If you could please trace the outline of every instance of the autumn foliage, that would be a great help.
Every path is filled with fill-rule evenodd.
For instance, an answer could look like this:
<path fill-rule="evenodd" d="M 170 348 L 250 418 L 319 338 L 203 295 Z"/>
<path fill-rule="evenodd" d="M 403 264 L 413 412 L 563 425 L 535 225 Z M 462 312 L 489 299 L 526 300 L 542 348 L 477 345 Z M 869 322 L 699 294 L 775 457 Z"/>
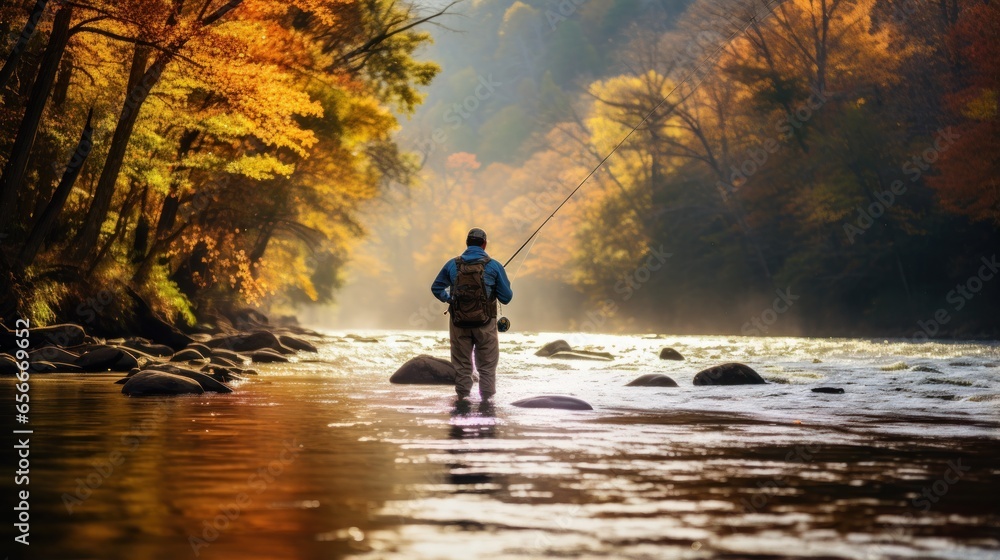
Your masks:
<path fill-rule="evenodd" d="M 0 138 L 2 235 L 2 285 L 7 293 L 3 315 L 29 315 L 37 321 L 71 319 L 79 301 L 99 289 L 132 286 L 168 316 L 191 322 L 220 305 L 292 304 L 302 301 L 330 301 L 348 250 L 364 232 L 355 215 L 360 205 L 376 196 L 387 181 L 408 182 L 413 160 L 398 150 L 393 139 L 398 116 L 412 113 L 439 67 L 415 58 L 416 50 L 431 39 L 418 25 L 439 15 L 387 0 L 187 0 L 52 2 L 31 0 L 2 4 L 2 52 L 8 56 L 0 76 Z"/>

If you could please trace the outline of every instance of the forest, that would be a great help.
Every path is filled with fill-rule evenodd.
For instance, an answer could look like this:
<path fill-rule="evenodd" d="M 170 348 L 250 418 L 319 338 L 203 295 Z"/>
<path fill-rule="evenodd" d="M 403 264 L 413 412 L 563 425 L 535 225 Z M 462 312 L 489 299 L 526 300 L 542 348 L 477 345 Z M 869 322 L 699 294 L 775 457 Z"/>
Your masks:
<path fill-rule="evenodd" d="M 331 301 L 347 251 L 364 232 L 354 213 L 388 181 L 406 182 L 414 169 L 413 159 L 398 150 L 393 138 L 400 116 L 410 114 L 423 99 L 419 89 L 429 83 L 440 67 L 413 55 L 431 37 L 418 27 L 442 14 L 386 0 L 273 2 L 265 0 L 5 1 L 0 9 L 3 62 L 0 81 L 2 259 L 3 317 L 12 326 L 14 317 L 25 317 L 37 324 L 90 319 L 95 332 L 125 328 L 137 297 L 172 322 L 189 327 L 223 308 Z"/>
<path fill-rule="evenodd" d="M 404 145 L 420 154 L 422 165 L 416 183 L 379 199 L 378 216 L 391 216 L 365 244 L 372 255 L 356 275 L 405 301 L 419 301 L 425 286 L 399 286 L 393 263 L 431 279 L 444 258 L 457 253 L 462 231 L 473 221 L 492 232 L 492 255 L 505 260 L 623 137 L 637 127 L 610 159 L 511 265 L 517 298 L 510 312 L 532 328 L 643 332 L 900 336 L 920 340 L 934 336 L 996 337 L 1000 286 L 993 283 L 1000 237 L 1000 136 L 997 121 L 1000 9 L 995 2 L 952 0 L 620 1 L 548 2 L 479 1 L 469 9 L 466 32 L 442 35 L 429 52 L 444 68 L 411 124 L 404 125 Z M 438 324 L 436 316 L 411 303 L 404 318 L 412 328 Z"/>
<path fill-rule="evenodd" d="M 0 6 L 0 163 L 0 284 L 5 324 L 24 316 L 39 324 L 88 319 L 94 332 L 120 330 L 138 299 L 183 329 L 208 320 L 218 311 L 240 306 L 321 319 L 330 309 L 395 327 L 437 327 L 427 288 L 443 261 L 461 251 L 461 235 L 473 224 L 489 230 L 494 258 L 505 259 L 624 137 L 620 148 L 511 266 L 524 327 L 561 329 L 878 336 L 997 336 L 1000 283 L 994 283 L 1000 214 L 998 101 L 1000 16 L 997 3 L 980 0 L 486 0 L 406 4 L 389 0 L 236 0 L 21 1 Z"/>

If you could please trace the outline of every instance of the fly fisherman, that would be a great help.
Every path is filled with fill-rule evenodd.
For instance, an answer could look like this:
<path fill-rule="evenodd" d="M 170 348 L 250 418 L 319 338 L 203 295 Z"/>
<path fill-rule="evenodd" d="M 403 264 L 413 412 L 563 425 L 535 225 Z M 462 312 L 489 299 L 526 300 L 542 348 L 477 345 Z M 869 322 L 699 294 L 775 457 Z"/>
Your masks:
<path fill-rule="evenodd" d="M 514 296 L 503 265 L 499 262 L 491 259 L 485 250 L 487 243 L 487 233 L 479 227 L 469 230 L 466 241 L 467 249 L 462 255 L 446 262 L 430 288 L 437 299 L 449 304 L 450 324 L 451 362 L 457 371 L 456 392 L 460 399 L 467 399 L 472 389 L 473 352 L 476 368 L 479 373 L 479 391 L 484 402 L 496 393 L 495 374 L 499 358 L 499 347 L 497 323 L 497 300 L 503 304 L 508 304 Z"/>

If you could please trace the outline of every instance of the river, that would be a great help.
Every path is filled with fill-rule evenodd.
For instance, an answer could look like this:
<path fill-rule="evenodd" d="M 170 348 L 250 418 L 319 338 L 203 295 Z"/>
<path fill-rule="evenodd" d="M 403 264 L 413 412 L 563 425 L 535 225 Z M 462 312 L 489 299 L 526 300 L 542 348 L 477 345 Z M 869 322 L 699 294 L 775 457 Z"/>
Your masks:
<path fill-rule="evenodd" d="M 300 353 L 292 364 L 265 364 L 233 394 L 161 398 L 125 398 L 111 375 L 38 374 L 31 378 L 30 546 L 10 545 L 12 558 L 60 559 L 299 558 L 305 559 L 568 558 L 796 557 L 851 558 L 1000 558 L 1000 344 L 972 342 L 910 344 L 883 340 L 719 337 L 674 337 L 504 333 L 496 404 L 457 406 L 449 386 L 391 386 L 386 380 L 401 363 L 420 353 L 448 356 L 448 340 L 442 332 L 361 332 L 379 342 L 360 342 L 337 333 L 314 354 Z M 699 369 L 730 361 L 748 363 L 771 383 L 763 386 L 695 387 L 690 382 Z M 533 356 L 538 346 L 558 338 L 616 355 L 613 362 L 556 361 Z M 569 394 L 591 402 L 595 411 L 519 409 L 508 403 L 538 394 Z M 656 372 L 672 376 L 680 388 L 624 387 L 635 376 Z M 660 361 L 657 352 L 666 345 L 681 351 L 686 361 Z M 13 476 L 2 476 L 4 504 L 13 503 Z M 0 381 L 3 402 L 13 402 L 13 378 Z M 842 387 L 845 394 L 818 394 L 809 390 L 818 386 Z M 2 445 L 11 450 L 10 428 Z"/>

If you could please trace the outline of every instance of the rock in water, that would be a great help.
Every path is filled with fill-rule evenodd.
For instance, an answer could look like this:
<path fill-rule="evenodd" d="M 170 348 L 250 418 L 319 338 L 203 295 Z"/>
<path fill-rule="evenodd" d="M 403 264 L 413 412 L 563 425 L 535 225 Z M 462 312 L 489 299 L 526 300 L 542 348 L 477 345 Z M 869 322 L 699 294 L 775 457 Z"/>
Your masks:
<path fill-rule="evenodd" d="M 76 373 L 84 371 L 80 367 L 74 364 L 70 364 L 54 362 L 40 361 L 31 362 L 28 372 L 31 373 Z"/>
<path fill-rule="evenodd" d="M 206 357 L 196 349 L 187 348 L 174 354 L 169 361 L 172 362 L 184 362 L 188 361 L 201 360 Z"/>
<path fill-rule="evenodd" d="M 704 370 L 695 375 L 693 382 L 695 386 L 706 385 L 735 385 L 766 384 L 766 382 L 758 373 L 748 366 L 737 363 L 727 363 L 721 365 L 712 367 Z"/>
<path fill-rule="evenodd" d="M 157 371 L 144 371 L 129 378 L 122 388 L 122 393 L 131 396 L 176 395 L 183 394 L 203 394 L 204 390 L 201 385 L 192 379 L 169 373 Z"/>
<path fill-rule="evenodd" d="M 536 356 L 545 357 L 549 357 L 559 352 L 570 352 L 573 350 L 569 343 L 564 340 L 556 340 L 545 345 L 535 353 Z"/>
<path fill-rule="evenodd" d="M 646 374 L 637 378 L 626 385 L 627 386 L 663 387 L 678 387 L 678 384 L 671 378 L 663 374 Z"/>
<path fill-rule="evenodd" d="M 39 348 L 46 345 L 50 345 L 62 347 L 76 346 L 84 343 L 86 339 L 86 333 L 81 326 L 73 324 L 62 324 L 44 327 L 30 328 L 27 336 L 32 348 Z M 17 330 L 10 331 L 0 328 L 0 349 L 10 349 L 17 350 Z"/>
<path fill-rule="evenodd" d="M 553 354 L 548 358 L 554 359 L 579 360 L 613 361 L 613 358 L 611 354 L 602 352 L 578 351 L 561 351 Z"/>
<path fill-rule="evenodd" d="M 827 387 L 818 387 L 816 388 L 812 388 L 811 391 L 817 393 L 838 394 L 842 394 L 845 392 L 843 388 Z"/>
<path fill-rule="evenodd" d="M 279 335 L 278 337 L 281 344 L 284 346 L 295 350 L 313 352 L 318 352 L 317 348 L 312 344 L 307 341 L 294 337 L 286 335 Z"/>
<path fill-rule="evenodd" d="M 171 356 L 174 352 L 174 350 L 168 346 L 161 344 L 155 344 L 147 342 L 141 339 L 128 339 L 122 345 L 123 347 L 135 350 L 151 356 L 162 357 Z"/>
<path fill-rule="evenodd" d="M 390 382 L 395 384 L 454 385 L 457 373 L 450 361 L 426 355 L 420 355 L 404 363 L 390 378 Z"/>
<path fill-rule="evenodd" d="M 252 363 L 284 363 L 290 361 L 286 357 L 275 351 L 268 349 L 263 349 L 249 353 Z"/>
<path fill-rule="evenodd" d="M 546 408 L 570 410 L 593 410 L 592 406 L 583 400 L 572 397 L 559 395 L 545 395 L 518 400 L 512 403 L 513 406 L 525 408 Z"/>
<path fill-rule="evenodd" d="M 193 350 L 197 352 L 203 356 L 203 357 L 208 358 L 213 355 L 213 350 L 206 345 L 202 343 L 198 342 L 193 342 L 186 347 L 185 350 Z"/>
<path fill-rule="evenodd" d="M 101 372 L 116 369 L 116 365 L 123 360 L 124 355 L 123 351 L 117 348 L 109 346 L 94 346 L 74 361 L 73 363 L 78 366 L 84 371 L 91 372 Z M 129 365 L 118 371 L 127 371 L 133 366 Z"/>
<path fill-rule="evenodd" d="M 199 384 L 205 392 L 230 393 L 234 392 L 231 388 L 221 383 L 213 377 L 207 374 L 200 372 L 167 364 L 156 364 L 136 373 L 130 373 L 126 379 L 139 376 L 143 376 L 155 372 L 167 373 L 193 380 Z"/>
<path fill-rule="evenodd" d="M 267 349 L 276 351 L 282 354 L 289 354 L 294 353 L 294 351 L 282 345 L 277 336 L 270 332 L 266 331 L 258 331 L 253 333 L 244 335 L 243 334 L 214 338 L 206 342 L 206 345 L 211 348 L 220 348 L 240 352 L 246 352 Z"/>
<path fill-rule="evenodd" d="M 67 363 L 74 363 L 80 356 L 80 355 L 55 346 L 46 346 L 30 353 L 31 361 L 39 360 L 43 361 Z"/>
<path fill-rule="evenodd" d="M 679 352 L 672 348 L 666 347 L 661 350 L 659 356 L 660 360 L 684 360 L 684 358 Z"/>

